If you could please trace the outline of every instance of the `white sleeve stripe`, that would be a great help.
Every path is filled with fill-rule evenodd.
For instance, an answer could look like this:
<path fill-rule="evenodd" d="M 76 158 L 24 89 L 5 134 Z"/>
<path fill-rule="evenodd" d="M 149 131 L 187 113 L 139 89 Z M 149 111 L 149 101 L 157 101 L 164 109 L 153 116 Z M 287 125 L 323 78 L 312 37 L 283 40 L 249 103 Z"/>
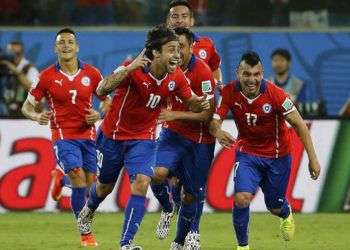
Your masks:
<path fill-rule="evenodd" d="M 30 103 L 34 106 L 35 106 L 39 103 L 35 100 L 35 97 L 34 96 L 30 94 L 30 93 L 29 91 L 27 98 Z"/>
<path fill-rule="evenodd" d="M 291 109 L 283 113 L 284 116 L 296 110 L 296 108 L 294 105 Z"/>
<path fill-rule="evenodd" d="M 213 116 L 213 119 L 220 120 L 221 120 L 221 119 L 220 115 L 215 113 Z"/>

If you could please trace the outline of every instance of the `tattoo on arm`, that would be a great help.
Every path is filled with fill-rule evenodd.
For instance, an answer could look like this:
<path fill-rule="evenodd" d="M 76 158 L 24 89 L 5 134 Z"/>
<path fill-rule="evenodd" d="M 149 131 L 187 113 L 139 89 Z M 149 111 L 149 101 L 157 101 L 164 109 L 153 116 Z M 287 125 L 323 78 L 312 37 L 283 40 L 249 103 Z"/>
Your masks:
<path fill-rule="evenodd" d="M 129 70 L 125 67 L 123 67 L 104 79 L 103 80 L 99 85 L 96 91 L 98 95 L 107 95 L 109 94 L 119 86 L 122 81 L 126 78 L 129 73 Z"/>

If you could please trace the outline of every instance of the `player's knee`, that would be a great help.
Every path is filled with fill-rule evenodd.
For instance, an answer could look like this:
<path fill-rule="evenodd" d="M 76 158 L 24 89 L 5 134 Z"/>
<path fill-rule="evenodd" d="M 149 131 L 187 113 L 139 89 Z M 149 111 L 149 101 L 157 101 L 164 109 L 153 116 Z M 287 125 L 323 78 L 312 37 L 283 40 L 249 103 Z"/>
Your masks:
<path fill-rule="evenodd" d="M 268 209 L 273 215 L 277 215 L 278 216 L 281 212 L 281 208 L 268 208 Z"/>
<path fill-rule="evenodd" d="M 114 185 L 115 184 L 103 184 L 99 182 L 97 182 L 96 188 L 96 192 L 99 197 L 105 197 L 113 191 Z"/>
<path fill-rule="evenodd" d="M 135 180 L 132 184 L 131 191 L 133 194 L 142 195 L 146 195 L 149 185 L 151 180 L 150 177 L 140 174 L 138 174 Z"/>
<path fill-rule="evenodd" d="M 183 192 L 182 201 L 184 204 L 190 204 L 194 203 L 196 199 L 195 198 L 193 195 L 185 192 Z"/>
<path fill-rule="evenodd" d="M 252 198 L 252 194 L 245 192 L 240 192 L 235 194 L 234 199 L 235 206 L 242 208 L 247 207 L 248 207 L 250 203 Z"/>
<path fill-rule="evenodd" d="M 83 168 L 75 168 L 68 172 L 68 175 L 72 186 L 75 187 L 86 187 L 87 185 L 85 172 L 81 169 Z"/>
<path fill-rule="evenodd" d="M 154 176 L 152 178 L 153 181 L 158 184 L 164 182 L 168 176 L 169 172 L 169 170 L 163 167 L 156 167 L 154 172 Z"/>

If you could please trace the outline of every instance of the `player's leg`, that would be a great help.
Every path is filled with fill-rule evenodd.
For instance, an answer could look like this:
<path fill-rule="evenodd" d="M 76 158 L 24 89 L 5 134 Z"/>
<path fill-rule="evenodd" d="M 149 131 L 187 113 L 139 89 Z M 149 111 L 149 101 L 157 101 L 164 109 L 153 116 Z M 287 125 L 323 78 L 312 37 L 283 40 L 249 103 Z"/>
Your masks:
<path fill-rule="evenodd" d="M 167 179 L 170 169 L 173 173 L 175 171 L 176 167 L 184 153 L 184 149 L 181 141 L 179 135 L 167 129 L 162 129 L 159 140 L 157 142 L 156 163 L 155 174 L 152 181 L 151 186 L 153 193 L 160 203 L 162 207 L 162 210 L 159 222 L 156 229 L 156 234 L 157 238 L 162 239 L 166 238 L 169 233 L 171 219 L 173 216 L 173 204 L 169 192 L 169 187 Z"/>
<path fill-rule="evenodd" d="M 288 155 L 277 159 L 269 159 L 265 160 L 266 168 L 266 178 L 262 179 L 261 186 L 262 190 L 265 196 L 265 203 L 270 212 L 275 215 L 281 217 L 281 223 L 280 228 L 283 239 L 287 241 L 293 238 L 295 229 L 294 222 L 290 206 L 286 198 L 286 192 L 288 184 L 290 174 L 291 166 L 291 157 L 292 156 Z"/>
<path fill-rule="evenodd" d="M 97 209 L 101 203 L 113 189 L 118 177 L 123 164 L 121 153 L 122 145 L 116 141 L 108 138 L 104 136 L 102 132 L 99 132 L 97 138 L 97 156 L 95 159 L 95 163 L 97 158 L 97 164 L 99 171 L 98 177 L 97 181 L 92 184 L 90 190 L 88 199 L 84 207 L 79 215 L 78 222 L 78 228 L 82 234 L 89 234 L 91 231 L 91 226 L 94 214 Z M 88 175 L 88 180 L 94 176 Z M 85 171 L 90 171 L 88 167 Z M 89 161 L 89 157 L 85 160 Z"/>
<path fill-rule="evenodd" d="M 177 213 L 180 207 L 181 203 L 181 196 L 182 184 L 180 180 L 175 176 L 170 176 L 169 180 L 168 178 L 169 187 L 171 195 L 171 198 L 174 204 L 174 213 Z"/>
<path fill-rule="evenodd" d="M 249 207 L 254 194 L 256 193 L 259 183 L 261 179 L 261 174 L 259 170 L 259 164 L 258 157 L 252 156 L 244 153 L 236 152 L 236 157 L 234 177 L 234 193 L 233 216 L 233 223 L 238 243 L 237 249 L 249 249 L 248 242 L 248 227 L 250 214 Z"/>
<path fill-rule="evenodd" d="M 136 141 L 125 141 L 124 144 L 125 151 L 124 158 L 124 165 L 128 173 L 131 183 L 131 195 L 126 206 L 124 222 L 120 243 L 121 249 L 142 249 L 140 248 L 132 247 L 132 242 L 142 222 L 146 209 L 145 204 L 147 191 L 153 175 L 153 169 L 155 165 L 155 157 L 156 143 L 152 140 L 138 140 Z"/>
<path fill-rule="evenodd" d="M 214 156 L 214 152 L 215 144 L 202 144 L 195 143 L 193 146 L 194 151 L 193 158 L 189 161 L 185 159 L 189 157 L 187 156 L 184 157 L 184 164 L 194 165 L 192 167 L 195 171 L 191 174 L 192 178 L 192 184 L 196 193 L 196 197 L 197 211 L 189 232 L 186 237 L 185 242 L 185 250 L 188 245 L 190 249 L 195 250 L 200 248 L 200 239 L 199 226 L 200 220 L 203 210 L 205 198 L 207 179 L 211 164 Z"/>

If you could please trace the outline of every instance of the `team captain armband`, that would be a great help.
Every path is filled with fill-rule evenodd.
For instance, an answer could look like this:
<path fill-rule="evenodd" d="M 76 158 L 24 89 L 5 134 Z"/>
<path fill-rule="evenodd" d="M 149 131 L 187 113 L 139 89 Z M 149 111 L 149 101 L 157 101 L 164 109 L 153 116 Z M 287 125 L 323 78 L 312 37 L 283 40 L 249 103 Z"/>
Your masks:
<path fill-rule="evenodd" d="M 290 113 L 295 110 L 296 110 L 296 109 L 293 102 L 287 97 L 282 104 L 283 111 L 283 115 L 286 115 Z"/>

